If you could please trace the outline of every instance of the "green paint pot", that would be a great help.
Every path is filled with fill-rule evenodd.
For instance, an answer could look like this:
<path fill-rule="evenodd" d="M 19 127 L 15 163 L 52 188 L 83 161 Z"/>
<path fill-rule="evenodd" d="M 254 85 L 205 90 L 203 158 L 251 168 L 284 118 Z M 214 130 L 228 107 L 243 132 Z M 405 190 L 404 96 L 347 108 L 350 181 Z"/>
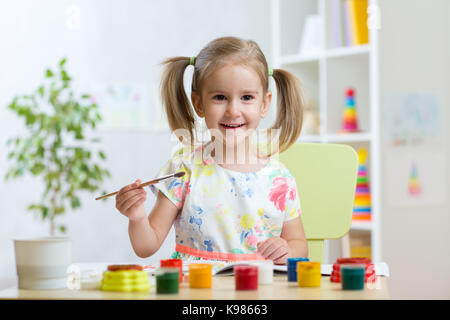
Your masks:
<path fill-rule="evenodd" d="M 365 269 L 365 265 L 357 265 L 354 264 L 350 265 L 341 265 L 340 270 L 341 276 L 342 290 L 364 290 Z"/>
<path fill-rule="evenodd" d="M 178 293 L 179 287 L 179 268 L 160 268 L 155 271 L 156 283 L 156 294 L 165 294 Z"/>

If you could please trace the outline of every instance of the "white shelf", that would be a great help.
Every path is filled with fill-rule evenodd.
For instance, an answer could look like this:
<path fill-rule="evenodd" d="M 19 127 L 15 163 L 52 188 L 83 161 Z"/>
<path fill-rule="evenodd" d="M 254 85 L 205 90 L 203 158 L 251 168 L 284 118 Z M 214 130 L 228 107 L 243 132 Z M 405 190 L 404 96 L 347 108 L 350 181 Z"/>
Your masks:
<path fill-rule="evenodd" d="M 319 54 L 315 55 L 304 55 L 298 54 L 296 55 L 290 55 L 281 57 L 280 61 L 282 65 L 296 64 L 305 63 L 316 62 L 320 59 L 320 55 Z"/>
<path fill-rule="evenodd" d="M 333 32 L 331 22 L 332 7 L 329 0 L 304 0 L 300 1 L 292 0 L 271 0 L 272 41 L 273 67 L 286 69 L 299 77 L 303 84 L 305 90 L 311 97 L 320 118 L 320 134 L 312 135 L 300 135 L 298 142 L 313 143 L 343 143 L 353 145 L 356 149 L 361 144 L 366 145 L 370 152 L 369 165 L 370 163 L 369 177 L 371 193 L 371 221 L 352 221 L 351 230 L 361 230 L 370 234 L 371 244 L 372 260 L 376 262 L 381 261 L 380 221 L 381 215 L 380 120 L 379 55 L 378 32 L 376 28 L 370 29 L 369 34 L 370 43 L 364 45 L 334 48 L 330 47 Z M 296 51 L 308 15 L 319 15 L 324 23 L 319 41 L 322 48 L 310 54 L 288 54 Z M 344 94 L 347 87 L 354 87 L 357 93 L 358 123 L 359 128 L 366 131 L 355 133 L 339 133 L 343 114 Z M 377 0 L 368 0 L 370 6 L 378 6 Z M 326 258 L 330 252 L 325 251 Z"/>
<path fill-rule="evenodd" d="M 369 44 L 365 45 L 361 45 L 348 47 L 334 48 L 312 54 L 304 55 L 306 54 L 298 54 L 283 56 L 280 59 L 281 64 L 284 65 L 296 64 L 316 62 L 322 58 L 326 58 L 330 59 L 335 58 L 351 56 L 364 54 L 368 54 L 370 52 L 371 48 Z"/>
<path fill-rule="evenodd" d="M 330 134 L 325 136 L 325 141 L 328 142 L 338 142 L 342 143 L 347 142 L 370 142 L 372 138 L 371 134 L 369 133 L 338 133 L 334 134 Z"/>
<path fill-rule="evenodd" d="M 366 45 L 362 45 L 347 47 L 345 47 L 330 49 L 326 52 L 325 56 L 328 58 L 334 58 L 350 56 L 364 54 L 368 54 L 370 51 L 370 46 L 371 45 L 367 44 Z"/>
<path fill-rule="evenodd" d="M 351 230 L 369 231 L 372 231 L 373 225 L 371 221 L 352 221 Z"/>
<path fill-rule="evenodd" d="M 298 142 L 319 142 L 340 143 L 364 142 L 370 142 L 372 138 L 371 133 L 338 133 L 334 134 L 314 135 L 300 135 Z"/>
<path fill-rule="evenodd" d="M 305 142 L 312 143 L 319 142 L 323 142 L 324 137 L 320 135 L 302 135 L 302 133 L 299 137 L 298 142 Z"/>

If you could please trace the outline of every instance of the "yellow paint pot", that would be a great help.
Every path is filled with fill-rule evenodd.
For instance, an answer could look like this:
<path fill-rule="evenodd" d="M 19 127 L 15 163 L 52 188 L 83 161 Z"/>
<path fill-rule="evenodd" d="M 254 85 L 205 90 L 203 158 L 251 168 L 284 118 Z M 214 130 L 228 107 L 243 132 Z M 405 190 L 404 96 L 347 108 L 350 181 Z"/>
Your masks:
<path fill-rule="evenodd" d="M 190 288 L 211 288 L 212 284 L 212 265 L 210 264 L 198 264 L 197 263 L 189 265 L 189 280 Z"/>
<path fill-rule="evenodd" d="M 321 283 L 321 264 L 318 262 L 297 262 L 297 278 L 299 287 L 320 287 Z"/>

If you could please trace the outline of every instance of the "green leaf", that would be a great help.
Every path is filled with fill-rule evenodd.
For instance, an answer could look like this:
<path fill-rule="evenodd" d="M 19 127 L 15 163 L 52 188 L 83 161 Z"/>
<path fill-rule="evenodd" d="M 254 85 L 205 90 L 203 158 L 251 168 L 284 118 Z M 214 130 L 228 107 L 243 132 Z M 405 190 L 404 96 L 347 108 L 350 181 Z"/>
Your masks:
<path fill-rule="evenodd" d="M 22 167 L 18 169 L 13 173 L 14 178 L 15 177 L 19 177 L 23 175 L 25 170 L 25 169 L 26 168 Z"/>
<path fill-rule="evenodd" d="M 101 159 L 106 160 L 106 158 L 105 154 L 101 151 L 99 151 L 98 154 L 99 155 Z"/>
<path fill-rule="evenodd" d="M 74 209 L 80 207 L 81 205 L 80 199 L 78 197 L 74 196 L 71 200 L 71 205 L 72 209 Z"/>
<path fill-rule="evenodd" d="M 46 72 L 46 78 L 50 78 L 54 76 L 54 73 L 49 69 L 47 69 Z"/>
<path fill-rule="evenodd" d="M 27 209 L 28 211 L 37 210 L 42 210 L 43 206 L 38 204 L 32 204 L 28 206 Z"/>
<path fill-rule="evenodd" d="M 30 170 L 33 175 L 38 175 L 47 167 L 41 163 L 35 163 L 31 168 Z"/>
<path fill-rule="evenodd" d="M 66 213 L 65 212 L 65 207 L 63 206 L 59 206 L 55 208 L 55 215 L 60 214 Z"/>
<path fill-rule="evenodd" d="M 59 225 L 59 227 L 58 227 L 60 232 L 64 234 L 66 234 L 67 230 L 66 226 L 64 225 Z"/>
<path fill-rule="evenodd" d="M 8 105 L 8 108 L 14 111 L 17 109 L 17 98 L 13 98 L 15 99 Z"/>
<path fill-rule="evenodd" d="M 38 92 L 41 98 L 43 98 L 44 94 L 44 87 L 43 85 L 38 88 Z"/>
<path fill-rule="evenodd" d="M 62 70 L 61 72 L 61 76 L 63 81 L 70 81 L 71 79 L 65 70 Z"/>
<path fill-rule="evenodd" d="M 42 214 L 41 216 L 43 221 L 44 220 L 47 218 L 49 212 L 49 208 L 47 207 L 42 207 L 42 212 L 41 212 Z"/>
<path fill-rule="evenodd" d="M 67 59 L 65 58 L 64 58 L 59 62 L 59 66 L 61 66 L 61 67 L 66 63 Z"/>

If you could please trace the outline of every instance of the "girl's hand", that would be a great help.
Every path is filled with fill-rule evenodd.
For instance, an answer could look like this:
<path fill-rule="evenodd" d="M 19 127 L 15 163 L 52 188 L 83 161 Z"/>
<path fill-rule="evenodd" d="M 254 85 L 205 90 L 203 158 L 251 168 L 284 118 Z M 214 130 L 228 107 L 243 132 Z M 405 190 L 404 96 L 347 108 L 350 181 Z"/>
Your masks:
<path fill-rule="evenodd" d="M 146 216 L 144 205 L 146 198 L 146 192 L 143 187 L 139 187 L 141 180 L 136 180 L 136 182 L 132 184 L 126 186 L 119 190 L 119 192 L 116 196 L 116 207 L 121 213 L 132 221 L 136 221 L 141 219 Z"/>
<path fill-rule="evenodd" d="M 273 237 L 268 239 L 257 244 L 258 252 L 261 255 L 266 258 L 273 260 L 274 264 L 286 264 L 286 260 L 290 257 L 290 248 L 287 242 L 283 239 L 279 237 Z"/>

